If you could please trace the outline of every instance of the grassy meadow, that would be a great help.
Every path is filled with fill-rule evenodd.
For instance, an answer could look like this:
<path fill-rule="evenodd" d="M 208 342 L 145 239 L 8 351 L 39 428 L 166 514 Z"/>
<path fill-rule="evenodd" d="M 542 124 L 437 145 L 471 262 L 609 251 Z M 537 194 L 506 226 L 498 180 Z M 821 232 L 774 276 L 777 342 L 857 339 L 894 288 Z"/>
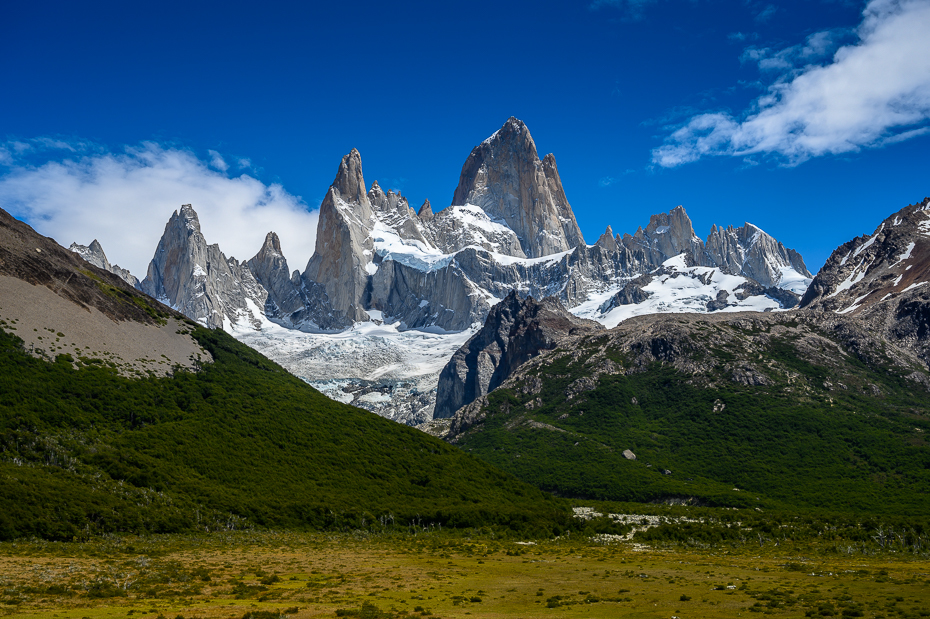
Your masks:
<path fill-rule="evenodd" d="M 109 536 L 81 542 L 18 541 L 0 544 L 0 615 L 57 619 L 210 619 L 263 619 L 327 617 L 396 618 L 665 617 L 737 617 L 741 616 L 914 618 L 930 616 L 930 553 L 925 549 L 884 546 L 871 539 L 858 542 L 818 534 L 793 541 L 790 534 L 706 544 L 695 539 L 678 542 L 644 542 L 644 535 L 592 535 L 579 532 L 548 540 L 504 538 L 486 530 L 413 530 L 322 533 L 248 532 L 153 536 Z M 706 511 L 691 516 L 706 520 Z"/>

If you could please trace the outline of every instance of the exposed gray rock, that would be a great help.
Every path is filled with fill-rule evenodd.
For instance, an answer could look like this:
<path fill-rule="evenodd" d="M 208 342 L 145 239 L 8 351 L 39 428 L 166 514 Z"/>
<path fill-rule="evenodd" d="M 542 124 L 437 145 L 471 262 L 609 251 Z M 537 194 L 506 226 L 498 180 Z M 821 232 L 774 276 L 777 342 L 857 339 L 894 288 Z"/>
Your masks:
<path fill-rule="evenodd" d="M 420 219 L 425 222 L 431 220 L 434 215 L 429 199 L 426 199 L 420 208 L 417 214 Z"/>
<path fill-rule="evenodd" d="M 707 305 L 707 310 L 711 312 L 725 309 L 728 305 L 727 300 L 730 294 L 725 290 L 721 290 L 717 292 L 716 299 L 708 302 Z"/>
<path fill-rule="evenodd" d="M 627 449 L 622 452 L 623 457 L 627 459 L 628 460 L 636 460 L 636 456 L 635 455 L 631 450 Z"/>
<path fill-rule="evenodd" d="M 621 243 L 643 262 L 655 268 L 668 259 L 683 253 L 689 256 L 694 264 L 701 264 L 693 259 L 702 253 L 703 245 L 701 240 L 694 232 L 692 224 L 683 207 L 679 206 L 668 213 L 661 213 L 651 216 L 650 221 L 645 230 L 640 227 L 634 235 L 624 235 Z"/>
<path fill-rule="evenodd" d="M 804 277 L 812 277 L 801 257 L 796 251 L 789 249 L 754 225 L 747 223 L 739 228 L 729 227 L 725 229 L 721 227 L 713 226 L 707 240 L 700 264 L 720 267 L 729 273 L 740 274 L 753 279 L 766 287 L 775 287 L 782 281 L 782 267 L 791 267 Z"/>
<path fill-rule="evenodd" d="M 135 288 L 141 291 L 141 284 L 139 280 L 126 269 L 121 268 L 117 265 L 113 265 L 109 262 L 103 249 L 98 241 L 95 238 L 89 246 L 81 245 L 75 242 L 70 245 L 69 250 L 76 253 L 89 263 L 116 275 Z"/>
<path fill-rule="evenodd" d="M 225 320 L 234 326 L 245 321 L 256 329 L 261 327 L 261 315 L 256 310 L 264 307 L 267 296 L 265 289 L 258 283 L 245 262 L 239 263 L 233 258 L 227 259 L 217 244 L 209 245 L 201 233 L 199 219 L 191 205 L 183 205 L 179 211 L 175 211 L 167 224 L 142 284 L 142 291 L 210 328 L 222 328 Z"/>
<path fill-rule="evenodd" d="M 605 232 L 601 236 L 596 243 L 596 245 L 610 252 L 615 252 L 619 250 L 618 242 L 610 225 L 608 225 Z"/>
<path fill-rule="evenodd" d="M 266 236 L 264 243 L 258 254 L 248 261 L 248 267 L 258 282 L 268 293 L 264 308 L 265 315 L 270 319 L 286 326 L 291 326 L 301 323 L 306 317 L 310 301 L 306 294 L 298 273 L 290 275 L 287 262 L 282 252 L 279 238 L 275 232 L 269 232 Z"/>
<path fill-rule="evenodd" d="M 544 350 L 554 347 L 564 337 L 571 334 L 603 329 L 598 323 L 577 318 L 571 314 L 555 299 L 547 298 L 538 303 L 531 297 L 521 300 L 513 290 L 505 299 L 491 310 L 483 327 L 459 349 L 440 374 L 434 418 L 449 418 L 461 407 L 496 388 L 519 365 Z"/>
<path fill-rule="evenodd" d="M 599 309 L 601 313 L 606 313 L 613 309 L 622 305 L 628 305 L 641 303 L 649 298 L 649 293 L 643 290 L 642 286 L 647 285 L 652 278 L 649 276 L 641 276 L 627 283 L 620 290 L 601 305 Z"/>
<path fill-rule="evenodd" d="M 550 154 L 540 161 L 535 144 L 525 124 L 512 116 L 498 131 L 472 150 L 464 165 L 452 201 L 453 205 L 473 204 L 481 207 L 488 215 L 501 218 L 519 237 L 524 254 L 529 257 L 538 257 L 567 250 L 585 243 L 561 184 L 554 156 Z"/>
<path fill-rule="evenodd" d="M 302 276 L 307 287 L 319 286 L 324 290 L 327 303 L 319 308 L 311 308 L 310 321 L 322 329 L 339 329 L 370 318 L 364 310 L 370 278 L 368 267 L 372 260 L 373 244 L 371 233 L 375 220 L 365 187 L 360 154 L 355 148 L 341 160 L 337 175 L 321 204 L 315 251 Z"/>

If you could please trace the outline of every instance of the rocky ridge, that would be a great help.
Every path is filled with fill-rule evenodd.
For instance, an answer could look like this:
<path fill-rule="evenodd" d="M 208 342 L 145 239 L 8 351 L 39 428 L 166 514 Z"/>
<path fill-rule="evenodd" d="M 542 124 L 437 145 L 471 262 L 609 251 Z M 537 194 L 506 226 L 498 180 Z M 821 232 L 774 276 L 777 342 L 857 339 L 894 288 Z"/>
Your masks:
<path fill-rule="evenodd" d="M 825 326 L 815 312 L 797 311 L 790 313 L 682 314 L 656 314 L 634 317 L 607 331 L 566 337 L 552 350 L 543 350 L 510 373 L 498 386 L 518 395 L 522 403 L 518 409 L 508 404 L 496 408 L 486 395 L 461 408 L 453 415 L 447 439 L 454 441 L 467 432 L 477 430 L 489 415 L 501 414 L 515 416 L 514 428 L 531 419 L 522 414 L 554 401 L 535 402 L 552 367 L 567 368 L 574 379 L 558 397 L 560 401 L 582 400 L 585 393 L 598 387 L 600 376 L 627 376 L 654 371 L 656 364 L 674 369 L 687 384 L 707 389 L 719 389 L 731 384 L 752 388 L 769 388 L 775 386 L 801 400 L 808 398 L 829 398 L 832 391 L 849 389 L 843 376 L 852 376 L 850 362 L 873 368 L 892 368 L 920 391 L 930 390 L 930 373 L 915 351 L 906 346 L 893 345 L 871 333 L 867 325 L 848 319 Z M 827 379 L 817 382 L 798 374 L 797 361 L 827 370 Z M 882 388 L 874 383 L 862 383 L 854 387 L 867 396 L 882 396 Z M 790 343 L 791 352 L 789 359 L 772 353 L 773 349 Z"/>
<path fill-rule="evenodd" d="M 95 238 L 88 247 L 75 242 L 70 245 L 69 250 L 78 254 L 86 261 L 97 267 L 110 272 L 116 275 L 135 288 L 141 291 L 141 282 L 126 269 L 110 263 L 100 243 Z"/>
<path fill-rule="evenodd" d="M 433 419 L 449 418 L 461 407 L 493 390 L 517 367 L 542 351 L 555 347 L 565 336 L 604 329 L 599 323 L 579 318 L 568 312 L 556 299 L 549 297 L 537 303 L 531 296 L 521 300 L 514 290 L 504 299 L 491 309 L 483 327 L 458 350 L 440 374 L 437 390 L 437 397 Z"/>
<path fill-rule="evenodd" d="M 884 219 L 872 234 L 855 238 L 837 248 L 814 279 L 801 301 L 801 307 L 818 315 L 819 320 L 826 325 L 837 325 L 851 322 L 862 326 L 887 341 L 916 353 L 925 364 L 930 364 L 930 254 L 930 197 L 908 206 Z"/>

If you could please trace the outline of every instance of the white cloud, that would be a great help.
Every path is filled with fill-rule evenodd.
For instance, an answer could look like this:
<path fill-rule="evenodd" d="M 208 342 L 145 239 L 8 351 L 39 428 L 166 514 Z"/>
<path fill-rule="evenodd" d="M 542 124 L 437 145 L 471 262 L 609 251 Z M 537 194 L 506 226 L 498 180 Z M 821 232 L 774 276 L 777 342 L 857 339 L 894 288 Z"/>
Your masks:
<path fill-rule="evenodd" d="M 303 270 L 314 249 L 318 211 L 310 212 L 300 198 L 290 194 L 279 184 L 267 185 L 245 174 L 233 178 L 212 168 L 219 153 L 208 163 L 198 159 L 191 151 L 164 147 L 154 143 L 144 143 L 120 153 L 103 152 L 100 148 L 92 155 L 31 165 L 10 154 L 15 145 L 7 145 L 6 173 L 0 176 L 0 206 L 66 247 L 75 241 L 87 245 L 95 238 L 100 241 L 110 261 L 128 269 L 142 280 L 170 215 L 183 204 L 192 204 L 200 218 L 202 231 L 208 242 L 218 243 L 226 255 L 245 261 L 257 253 L 268 231 L 277 231 L 290 268 Z"/>
<path fill-rule="evenodd" d="M 229 169 L 229 165 L 225 161 L 219 152 L 212 150 L 208 150 L 208 154 L 210 155 L 211 159 L 209 165 L 215 169 L 225 173 Z"/>
<path fill-rule="evenodd" d="M 695 116 L 669 136 L 663 145 L 653 150 L 653 163 L 671 168 L 710 155 L 748 156 L 758 154 L 776 155 L 792 166 L 811 157 L 855 151 L 865 147 L 878 147 L 924 133 L 930 117 L 930 0 L 871 0 L 865 8 L 856 43 L 840 47 L 826 64 L 809 64 L 798 69 L 798 63 L 809 62 L 831 49 L 842 30 L 813 34 L 805 44 L 774 54 L 767 50 L 750 50 L 743 58 L 759 62 L 761 69 L 785 71 L 748 110 L 738 117 L 722 112 L 706 113 Z"/>

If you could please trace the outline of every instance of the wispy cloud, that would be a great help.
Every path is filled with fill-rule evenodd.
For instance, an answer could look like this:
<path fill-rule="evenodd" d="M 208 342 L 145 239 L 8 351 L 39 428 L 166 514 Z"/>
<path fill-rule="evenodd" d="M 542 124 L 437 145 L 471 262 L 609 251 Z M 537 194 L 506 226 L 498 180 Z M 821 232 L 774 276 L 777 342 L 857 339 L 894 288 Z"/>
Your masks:
<path fill-rule="evenodd" d="M 772 4 L 767 4 L 756 14 L 754 18 L 756 22 L 762 23 L 766 22 L 774 16 L 778 11 L 778 7 Z"/>
<path fill-rule="evenodd" d="M 930 20 L 930 0 L 871 0 L 864 10 L 856 43 L 842 46 L 823 65 L 816 61 L 835 47 L 839 31 L 827 31 L 810 36 L 804 44 L 777 52 L 756 49 L 743 59 L 758 62 L 761 70 L 779 74 L 764 93 L 740 116 L 721 111 L 696 115 L 669 135 L 664 144 L 653 151 L 653 163 L 670 168 L 713 155 L 747 156 L 772 154 L 791 166 L 816 156 L 858 151 L 862 148 L 882 146 L 925 133 L 930 119 L 930 39 L 926 35 Z"/>
<path fill-rule="evenodd" d="M 65 246 L 75 241 L 86 245 L 95 238 L 100 241 L 111 262 L 117 263 L 142 279 L 171 213 L 183 204 L 191 203 L 200 216 L 202 231 L 209 242 L 218 243 L 226 255 L 246 260 L 259 251 L 267 231 L 277 231 L 290 266 L 302 270 L 314 249 L 318 211 L 310 211 L 300 198 L 289 193 L 279 184 L 266 184 L 245 174 L 233 177 L 226 174 L 225 161 L 218 152 L 210 151 L 208 161 L 201 160 L 193 152 L 149 142 L 114 153 L 97 146 L 64 141 L 51 147 L 43 138 L 0 145 L 0 162 L 5 168 L 0 176 L 0 206 Z M 48 156 L 44 162 L 26 161 L 26 155 L 44 148 L 64 152 L 68 158 Z M 17 151 L 16 143 L 28 146 Z M 72 157 L 75 152 L 91 153 Z"/>
<path fill-rule="evenodd" d="M 211 157 L 209 165 L 215 169 L 225 173 L 229 168 L 229 166 L 219 152 L 212 150 L 208 150 L 208 153 Z"/>

